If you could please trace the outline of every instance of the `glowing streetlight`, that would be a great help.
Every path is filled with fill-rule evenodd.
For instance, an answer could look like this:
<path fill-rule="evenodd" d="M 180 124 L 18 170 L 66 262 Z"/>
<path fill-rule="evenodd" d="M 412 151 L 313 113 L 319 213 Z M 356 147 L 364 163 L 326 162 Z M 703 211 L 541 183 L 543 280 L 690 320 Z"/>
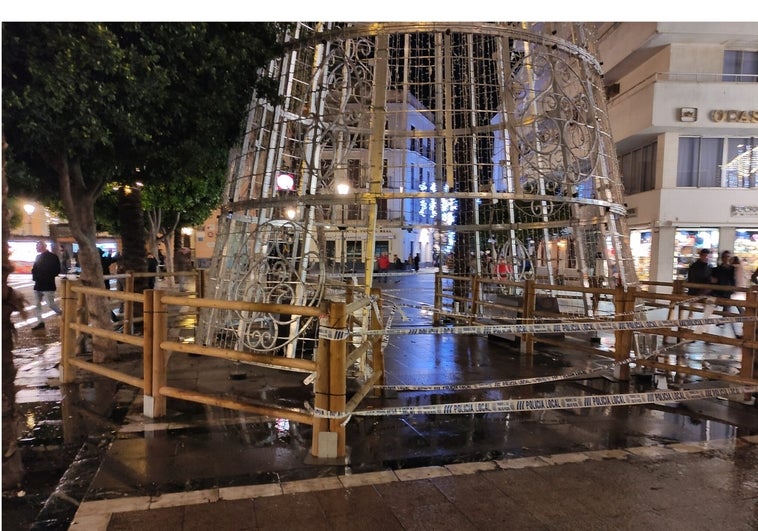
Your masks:
<path fill-rule="evenodd" d="M 342 273 L 344 273 L 346 264 L 346 245 L 345 232 L 346 228 L 345 211 L 346 206 L 344 203 L 341 207 L 342 224 L 338 227 L 340 231 L 342 243 L 341 250 L 341 265 Z M 339 195 L 347 195 L 350 191 L 350 185 L 344 181 L 338 183 L 336 188 Z"/>
<path fill-rule="evenodd" d="M 293 175 L 286 173 L 279 173 L 276 177 L 276 186 L 277 190 L 284 191 L 294 191 L 295 181 Z"/>
<path fill-rule="evenodd" d="M 32 215 L 36 209 L 35 204 L 27 203 L 22 206 L 26 214 L 27 214 L 26 219 L 27 228 L 26 231 L 27 235 L 32 234 Z"/>
<path fill-rule="evenodd" d="M 350 192 L 350 188 L 349 184 L 342 182 L 337 185 L 337 191 L 339 195 L 346 195 Z"/>

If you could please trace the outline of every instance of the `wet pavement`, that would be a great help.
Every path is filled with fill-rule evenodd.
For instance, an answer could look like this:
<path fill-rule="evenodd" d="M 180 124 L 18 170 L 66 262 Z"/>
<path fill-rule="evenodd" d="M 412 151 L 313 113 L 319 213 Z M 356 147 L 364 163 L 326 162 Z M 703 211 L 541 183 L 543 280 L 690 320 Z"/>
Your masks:
<path fill-rule="evenodd" d="M 133 388 L 79 372 L 77 384 L 61 386 L 57 381 L 59 347 L 49 326 L 38 350 L 19 349 L 19 399 L 29 430 L 28 445 L 65 447 L 74 459 L 32 526 L 44 529 L 139 529 L 356 529 L 609 529 L 758 529 L 758 407 L 735 400 L 710 399 L 631 406 L 457 415 L 426 414 L 352 417 L 347 424 L 348 460 L 317 460 L 310 456 L 311 428 L 297 423 L 169 399 L 167 418 L 150 420 L 142 415 L 142 397 Z M 479 336 L 415 336 L 391 336 L 386 351 L 387 385 L 467 384 L 610 368 L 610 360 L 573 351 L 570 346 L 544 348 L 532 358 L 523 357 L 509 343 Z M 607 370 L 576 379 L 516 387 L 463 390 L 417 391 L 385 390 L 381 397 L 366 396 L 359 409 L 516 398 L 577 396 L 713 386 L 684 375 L 634 372 L 631 383 L 617 382 Z M 281 373 L 204 357 L 174 354 L 169 363 L 170 385 L 270 401 L 298 409 L 311 397 L 300 373 Z M 431 316 L 420 308 L 431 300 L 431 276 L 411 275 L 383 285 L 386 298 L 405 305 L 406 323 L 397 316 L 395 326 L 429 324 Z M 736 348 L 698 342 L 681 345 L 672 354 L 694 364 L 734 371 L 740 359 Z M 127 369 L 138 361 L 126 351 L 119 362 Z M 33 455 L 45 459 L 44 449 Z"/>

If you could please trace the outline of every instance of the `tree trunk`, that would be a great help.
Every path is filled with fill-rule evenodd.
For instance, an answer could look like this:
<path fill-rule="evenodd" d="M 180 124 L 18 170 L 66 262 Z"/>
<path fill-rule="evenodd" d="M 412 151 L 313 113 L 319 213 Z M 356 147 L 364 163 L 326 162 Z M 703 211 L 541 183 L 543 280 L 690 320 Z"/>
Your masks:
<path fill-rule="evenodd" d="M 174 243 L 174 233 L 179 224 L 181 217 L 178 213 L 175 217 L 172 228 L 162 225 L 162 213 L 160 208 L 154 208 L 148 215 L 149 222 L 150 242 L 151 247 L 155 256 L 158 257 L 158 242 L 163 243 L 165 251 L 164 258 L 165 272 L 174 272 L 174 259 L 173 255 Z M 174 286 L 175 282 L 174 277 L 166 277 L 168 286 Z M 159 236 L 159 232 L 163 233 Z"/>
<path fill-rule="evenodd" d="M 10 230 L 10 211 L 7 207 L 7 184 L 5 176 L 5 152 L 6 144 L 4 136 L 2 142 L 3 157 L 2 180 L 2 333 L 2 450 L 3 454 L 2 467 L 2 480 L 3 490 L 9 490 L 17 487 L 23 479 L 24 471 L 21 453 L 17 451 L 16 442 L 19 436 L 20 421 L 15 405 L 15 384 L 16 368 L 13 362 L 13 336 L 15 331 L 11 316 L 14 311 L 23 310 L 24 302 L 23 297 L 11 290 L 7 283 L 8 276 L 14 269 L 9 257 L 7 244 Z"/>
<path fill-rule="evenodd" d="M 174 243 L 175 239 L 173 230 L 167 232 L 163 239 L 164 245 L 166 249 L 165 263 L 167 272 L 175 272 L 174 259 Z M 173 286 L 175 285 L 175 281 L 174 277 L 169 277 L 169 285 Z"/>
<path fill-rule="evenodd" d="M 146 244 L 144 217 L 142 208 L 141 193 L 138 188 L 122 187 L 118 192 L 119 208 L 119 218 L 121 229 L 121 236 L 122 250 L 119 267 L 125 271 L 143 272 L 147 271 Z M 135 278 L 134 290 L 141 294 L 147 285 L 147 278 Z"/>
<path fill-rule="evenodd" d="M 73 236 L 79 245 L 79 260 L 81 268 L 80 280 L 84 286 L 103 288 L 104 282 L 100 253 L 97 247 L 97 234 L 94 210 L 94 204 L 102 189 L 102 183 L 99 187 L 87 188 L 82 178 L 81 168 L 77 162 L 70 162 L 62 155 L 55 165 L 58 172 L 61 197 L 63 201 L 64 209 Z M 111 308 L 104 297 L 96 297 L 88 296 L 86 300 L 88 322 L 93 323 L 100 328 L 111 329 Z M 94 363 L 102 363 L 117 356 L 117 343 L 113 340 L 93 336 L 92 343 Z"/>
<path fill-rule="evenodd" d="M 148 244 L 150 251 L 157 259 L 159 256 L 159 248 L 158 244 L 159 240 L 159 232 L 161 225 L 162 214 L 160 208 L 155 208 L 147 212 L 148 226 Z"/>

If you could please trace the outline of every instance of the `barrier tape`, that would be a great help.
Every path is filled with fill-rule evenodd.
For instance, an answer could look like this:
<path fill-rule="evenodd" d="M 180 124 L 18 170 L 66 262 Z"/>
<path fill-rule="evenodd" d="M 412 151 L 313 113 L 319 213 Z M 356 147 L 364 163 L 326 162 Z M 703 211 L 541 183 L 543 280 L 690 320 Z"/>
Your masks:
<path fill-rule="evenodd" d="M 306 404 L 307 409 L 319 418 L 343 419 L 349 416 L 389 416 L 431 414 L 457 414 L 502 413 L 567 409 L 576 409 L 647 404 L 663 402 L 674 402 L 709 398 L 758 392 L 758 386 L 721 388 L 673 391 L 655 391 L 639 393 L 585 396 L 520 399 L 423 405 L 363 410 L 356 410 L 351 413 L 333 412 L 319 408 L 313 408 Z"/>
<path fill-rule="evenodd" d="M 490 319 L 494 318 L 509 319 L 513 321 L 521 321 L 534 320 L 548 322 L 551 318 L 538 317 L 532 318 L 526 318 L 504 315 L 493 315 L 487 316 L 479 315 L 468 312 L 454 312 L 436 308 L 430 304 L 420 304 L 416 305 L 404 303 L 395 303 L 400 307 L 407 308 L 441 314 L 445 317 L 467 319 L 476 319 L 485 317 Z M 602 310 L 596 310 L 596 314 L 608 318 L 635 316 L 640 313 L 640 310 L 619 313 Z M 575 316 L 567 314 L 562 316 L 562 321 L 587 319 L 585 314 L 574 314 Z M 510 309 L 515 312 L 521 309 L 514 307 Z M 389 296 L 389 298 L 398 298 Z"/>
<path fill-rule="evenodd" d="M 502 325 L 479 325 L 444 327 L 431 327 L 399 328 L 383 330 L 367 331 L 365 335 L 431 335 L 454 334 L 482 334 L 503 333 L 522 334 L 526 333 L 539 334 L 626 330 L 639 330 L 661 328 L 686 327 L 722 323 L 752 322 L 758 320 L 758 318 L 750 316 L 737 316 L 733 317 L 717 317 L 694 319 L 668 320 L 618 321 L 579 321 L 563 323 L 506 324 Z"/>
<path fill-rule="evenodd" d="M 371 301 L 371 306 L 378 321 L 381 328 L 385 328 L 382 322 L 382 315 L 380 310 L 379 309 L 378 305 L 378 301 L 375 297 Z M 389 324 L 388 323 L 387 328 L 389 328 Z"/>
<path fill-rule="evenodd" d="M 351 332 L 346 329 L 342 329 L 327 327 L 320 324 L 318 335 L 319 339 L 334 340 L 345 340 L 351 336 Z"/>
<path fill-rule="evenodd" d="M 606 367 L 594 369 L 579 370 L 558 375 L 485 382 L 473 384 L 459 384 L 399 385 L 378 385 L 374 388 L 401 391 L 416 391 L 473 390 L 499 388 L 512 387 L 559 381 L 611 371 L 618 367 L 657 357 L 669 350 L 679 347 L 683 344 L 691 341 L 665 346 L 652 352 L 645 357 L 628 357 L 623 360 L 613 363 Z"/>
<path fill-rule="evenodd" d="M 474 384 L 441 384 L 419 385 L 378 385 L 374 388 L 400 391 L 414 391 L 473 390 L 512 387 L 559 381 L 613 370 L 617 366 L 628 364 L 636 360 L 632 358 L 628 358 L 611 366 L 596 369 L 582 370 L 557 375 L 486 382 L 482 382 Z"/>
<path fill-rule="evenodd" d="M 391 329 L 393 319 L 397 308 L 393 307 L 387 319 L 386 329 Z M 386 349 L 389 343 L 389 335 L 382 335 L 382 341 L 381 346 L 383 350 Z"/>
<path fill-rule="evenodd" d="M 592 322 L 580 321 L 557 323 L 510 324 L 504 325 L 480 325 L 445 327 L 386 328 L 379 330 L 367 330 L 361 332 L 360 336 L 371 336 L 380 335 L 385 338 L 390 335 L 490 334 L 497 333 L 525 334 L 524 333 L 540 334 L 571 333 L 601 331 L 632 330 L 640 330 L 661 328 L 690 327 L 722 323 L 742 323 L 756 321 L 758 318 L 750 316 L 735 316 L 733 317 L 715 317 L 695 319 L 667 320 L 621 321 Z M 319 326 L 319 338 L 334 340 L 346 339 L 354 334 L 346 329 L 338 329 Z"/>

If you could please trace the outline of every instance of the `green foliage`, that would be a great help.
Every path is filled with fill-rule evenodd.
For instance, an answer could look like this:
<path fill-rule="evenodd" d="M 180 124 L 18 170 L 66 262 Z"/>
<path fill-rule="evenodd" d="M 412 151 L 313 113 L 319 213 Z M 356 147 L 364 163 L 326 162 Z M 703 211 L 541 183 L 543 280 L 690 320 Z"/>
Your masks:
<path fill-rule="evenodd" d="M 22 225 L 24 218 L 24 213 L 22 204 L 18 199 L 7 197 L 5 206 L 9 214 L 8 221 L 10 230 L 18 228 Z"/>
<path fill-rule="evenodd" d="M 282 26 L 272 23 L 3 23 L 2 41 L 3 103 L 3 130 L 9 145 L 9 181 L 13 193 L 26 191 L 41 201 L 54 202 L 59 194 L 60 165 L 81 163 L 82 173 L 79 188 L 98 197 L 109 183 L 133 184 L 137 179 L 145 184 L 144 195 L 148 205 L 183 213 L 187 222 L 202 221 L 218 201 L 224 181 L 228 151 L 240 138 L 246 109 L 258 80 L 259 69 L 280 52 L 276 40 Z M 97 208 L 107 220 L 116 220 L 106 197 Z M 268 91 L 272 88 L 261 84 L 259 90 Z"/>

